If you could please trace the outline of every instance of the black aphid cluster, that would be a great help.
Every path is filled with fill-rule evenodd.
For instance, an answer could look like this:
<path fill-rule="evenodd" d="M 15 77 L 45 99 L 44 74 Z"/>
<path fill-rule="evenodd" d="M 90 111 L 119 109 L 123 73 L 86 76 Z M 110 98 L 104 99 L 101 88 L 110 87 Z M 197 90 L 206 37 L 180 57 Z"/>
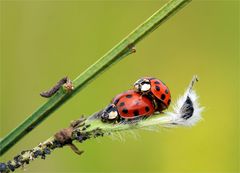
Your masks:
<path fill-rule="evenodd" d="M 0 163 L 0 173 L 6 173 L 12 171 L 12 172 L 14 171 L 21 166 L 26 165 L 24 164 L 29 164 L 30 160 L 30 157 L 24 158 L 23 159 L 23 155 L 28 151 L 30 156 L 31 154 L 32 158 L 36 158 L 41 157 L 41 159 L 45 159 L 47 154 L 48 155 L 51 154 L 51 149 L 53 149 L 59 147 L 60 147 L 60 145 L 59 143 L 54 141 L 53 145 L 49 145 L 42 149 L 34 150 L 27 150 L 20 152 L 22 153 L 14 157 L 12 161 L 8 161 L 7 163 Z"/>
<path fill-rule="evenodd" d="M 91 137 L 95 138 L 101 136 L 105 135 L 104 134 L 101 129 L 98 128 L 89 132 L 85 132 L 86 128 L 90 127 L 90 124 L 89 126 L 87 125 L 84 127 L 83 127 L 82 131 L 79 131 L 75 132 L 75 139 L 81 143 L 88 139 L 93 138 Z"/>
<path fill-rule="evenodd" d="M 36 158 L 40 156 L 42 158 L 40 159 L 45 159 L 47 154 L 48 156 L 51 152 L 52 151 L 48 148 L 44 148 L 43 150 L 37 150 L 33 152 L 33 157 Z"/>
<path fill-rule="evenodd" d="M 81 143 L 86 140 L 91 138 L 91 134 L 88 132 L 80 133 L 82 132 L 77 132 L 76 135 L 76 140 L 77 140 Z"/>
<path fill-rule="evenodd" d="M 29 164 L 29 160 L 27 159 L 23 159 L 22 153 L 23 154 L 28 151 L 22 151 L 20 155 L 15 156 L 12 161 L 8 161 L 7 163 L 0 163 L 0 171 L 1 173 L 13 171 L 17 168 L 18 168 L 23 165 L 25 164 Z M 30 149 L 29 152 L 31 152 Z"/>
<path fill-rule="evenodd" d="M 4 163 L 0 163 L 0 172 L 2 173 L 4 170 L 6 173 L 7 168 L 8 169 L 6 164 Z"/>
<path fill-rule="evenodd" d="M 43 146 L 40 143 L 38 147 L 40 149 L 28 150 L 22 151 L 20 155 L 15 156 L 13 160 L 6 163 L 0 163 L 0 173 L 7 173 L 11 171 L 13 171 L 17 168 L 26 164 L 29 164 L 30 161 L 36 158 L 38 158 L 45 159 L 47 154 L 48 155 L 51 154 L 51 150 L 53 150 L 56 148 L 60 148 L 69 143 L 69 141 L 61 142 L 57 140 L 55 140 L 50 143 L 48 143 Z M 89 123 L 88 125 L 84 125 L 84 126 L 81 130 L 72 132 L 74 136 L 73 138 L 82 143 L 83 142 L 88 139 L 93 138 L 99 137 L 104 135 L 103 131 L 99 128 L 92 130 L 88 132 L 86 130 L 91 126 Z M 28 153 L 28 157 L 24 157 L 24 153 L 25 155 L 27 151 Z M 70 142 L 71 144 L 72 140 L 72 138 Z"/>

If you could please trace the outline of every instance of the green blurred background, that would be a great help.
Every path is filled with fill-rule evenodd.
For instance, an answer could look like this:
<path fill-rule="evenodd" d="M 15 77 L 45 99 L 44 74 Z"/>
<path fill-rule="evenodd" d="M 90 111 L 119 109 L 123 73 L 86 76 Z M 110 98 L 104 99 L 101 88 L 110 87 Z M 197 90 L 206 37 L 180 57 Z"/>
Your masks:
<path fill-rule="evenodd" d="M 71 120 L 76 119 L 82 114 L 89 115 L 105 107 L 113 96 L 131 87 L 133 82 L 141 76 L 155 76 L 164 81 L 170 87 L 174 102 L 181 95 L 194 74 L 198 74 L 200 81 L 195 88 L 200 96 L 200 102 L 205 108 L 203 114 L 204 120 L 192 128 L 162 129 L 157 133 L 150 131 L 136 131 L 139 136 L 136 140 L 131 135 L 127 135 L 124 142 L 106 137 L 88 141 L 77 146 L 86 152 L 80 157 L 75 154 L 67 147 L 53 152 L 45 161 L 38 159 L 28 166 L 26 172 L 154 172 L 179 173 L 191 172 L 213 173 L 232 173 L 239 172 L 239 59 L 239 1 L 193 1 L 141 42 L 137 46 L 137 53 L 126 58 L 112 67 L 91 83 L 83 90 L 54 113 L 39 126 L 19 142 L 0 159 L 5 161 L 24 149 L 30 149 L 40 142 L 46 139 L 60 129 L 67 126 Z M 47 101 L 40 97 L 39 93 L 53 85 L 57 80 L 66 75 L 73 79 L 163 5 L 167 1 L 120 1 L 116 2 L 102 1 L 1 1 L 1 96 L 0 136 L 2 137 L 21 122 L 40 105 Z"/>

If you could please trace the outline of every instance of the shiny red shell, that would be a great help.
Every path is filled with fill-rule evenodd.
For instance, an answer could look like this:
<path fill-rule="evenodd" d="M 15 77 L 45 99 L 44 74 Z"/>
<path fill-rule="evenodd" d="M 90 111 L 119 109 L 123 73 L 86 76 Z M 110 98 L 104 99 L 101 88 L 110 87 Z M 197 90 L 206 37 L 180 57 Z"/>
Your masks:
<path fill-rule="evenodd" d="M 151 89 L 150 89 L 153 95 L 158 99 L 164 104 L 167 109 L 171 102 L 171 95 L 170 91 L 166 85 L 160 80 L 159 79 L 146 77 L 146 79 L 150 80 Z"/>
<path fill-rule="evenodd" d="M 142 116 L 148 116 L 152 115 L 155 111 L 154 105 L 150 99 L 146 96 L 140 94 L 133 90 L 129 90 L 125 92 L 120 94 L 113 98 L 112 103 L 116 105 L 119 113 L 122 118 L 130 119 Z"/>

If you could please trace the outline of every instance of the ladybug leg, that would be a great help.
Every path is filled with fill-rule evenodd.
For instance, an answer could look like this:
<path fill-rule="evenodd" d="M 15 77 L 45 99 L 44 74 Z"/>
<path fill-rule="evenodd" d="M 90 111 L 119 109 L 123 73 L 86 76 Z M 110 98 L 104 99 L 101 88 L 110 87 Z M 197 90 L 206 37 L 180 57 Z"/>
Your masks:
<path fill-rule="evenodd" d="M 73 85 L 71 81 L 68 77 L 66 77 L 62 78 L 62 79 L 58 81 L 58 83 L 49 90 L 47 91 L 42 92 L 39 94 L 43 97 L 48 98 L 55 94 L 61 87 L 62 86 L 64 86 L 64 89 L 69 92 L 70 90 L 71 92 L 74 88 Z"/>
<path fill-rule="evenodd" d="M 117 107 L 113 104 L 111 104 L 107 106 L 103 112 L 101 116 L 101 120 L 104 122 L 113 123 L 119 122 L 118 121 L 120 117 L 119 112 L 118 114 Z"/>
<path fill-rule="evenodd" d="M 144 117 L 136 117 L 132 119 L 124 119 L 120 122 L 123 124 L 136 124 L 140 121 L 144 119 Z"/>

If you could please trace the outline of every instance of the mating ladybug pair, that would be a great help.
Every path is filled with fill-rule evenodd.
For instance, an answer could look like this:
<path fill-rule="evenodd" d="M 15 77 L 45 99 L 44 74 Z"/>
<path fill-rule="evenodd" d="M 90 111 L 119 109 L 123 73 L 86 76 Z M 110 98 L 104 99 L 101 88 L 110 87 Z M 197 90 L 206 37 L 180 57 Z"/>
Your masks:
<path fill-rule="evenodd" d="M 170 92 L 167 86 L 163 82 L 158 79 L 150 77 L 145 77 L 138 80 L 134 83 L 134 89 L 124 92 L 114 97 L 110 104 L 104 110 L 101 116 L 102 121 L 105 122 L 115 123 L 117 122 L 130 121 L 148 117 L 154 114 L 154 112 L 161 112 L 166 109 L 167 109 L 171 101 L 171 97 Z"/>

